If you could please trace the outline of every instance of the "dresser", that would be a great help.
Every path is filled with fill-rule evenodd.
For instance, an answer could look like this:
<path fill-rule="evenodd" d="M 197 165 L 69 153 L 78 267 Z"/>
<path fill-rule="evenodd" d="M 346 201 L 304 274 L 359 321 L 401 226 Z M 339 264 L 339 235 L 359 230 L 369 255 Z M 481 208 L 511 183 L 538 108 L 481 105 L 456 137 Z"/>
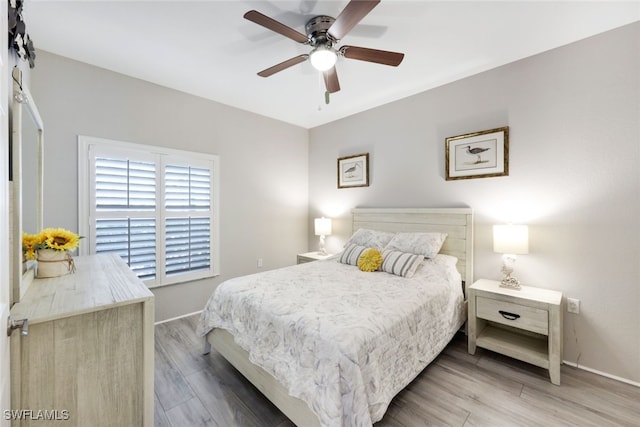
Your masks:
<path fill-rule="evenodd" d="M 468 344 L 469 353 L 474 354 L 478 346 L 533 364 L 548 370 L 552 384 L 560 385 L 560 366 L 562 358 L 562 292 L 524 285 L 519 289 L 501 287 L 499 282 L 481 278 L 469 287 L 468 326 L 469 339 Z"/>
<path fill-rule="evenodd" d="M 27 410 L 12 425 L 43 425 L 41 419 L 52 419 L 64 426 L 153 426 L 154 396 L 154 296 L 149 290 L 116 254 L 74 257 L 76 268 L 75 273 L 55 278 L 35 279 L 19 303 L 11 308 L 12 319 L 28 318 L 28 327 L 13 332 L 11 336 L 11 368 L 12 410 Z"/>

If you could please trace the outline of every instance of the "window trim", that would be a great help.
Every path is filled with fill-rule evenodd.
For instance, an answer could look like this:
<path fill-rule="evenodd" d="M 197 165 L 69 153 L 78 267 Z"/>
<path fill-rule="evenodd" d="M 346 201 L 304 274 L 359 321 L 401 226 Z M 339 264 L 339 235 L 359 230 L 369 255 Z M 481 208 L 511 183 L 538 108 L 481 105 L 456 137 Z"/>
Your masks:
<path fill-rule="evenodd" d="M 158 165 L 158 172 L 156 176 L 157 184 L 156 189 L 162 197 L 158 200 L 164 201 L 164 172 L 165 160 L 168 156 L 171 160 L 194 166 L 211 165 L 211 189 L 212 193 L 211 202 L 211 254 L 212 269 L 208 271 L 165 276 L 165 264 L 157 263 L 156 279 L 145 281 L 149 288 L 171 285 L 220 275 L 220 251 L 219 186 L 220 166 L 219 156 L 215 155 L 168 148 L 79 135 L 78 140 L 78 230 L 80 235 L 85 237 L 85 244 L 80 244 L 79 255 L 88 255 L 95 252 L 95 227 L 92 227 L 92 206 L 95 206 L 95 183 L 91 175 L 95 149 L 101 151 L 105 149 L 112 153 L 120 151 L 126 152 L 128 156 L 135 152 L 137 159 L 152 160 Z M 157 223 L 164 227 L 165 215 L 165 208 L 159 203 L 154 214 L 157 219 Z M 156 251 L 163 260 L 165 255 L 164 245 L 158 239 Z"/>

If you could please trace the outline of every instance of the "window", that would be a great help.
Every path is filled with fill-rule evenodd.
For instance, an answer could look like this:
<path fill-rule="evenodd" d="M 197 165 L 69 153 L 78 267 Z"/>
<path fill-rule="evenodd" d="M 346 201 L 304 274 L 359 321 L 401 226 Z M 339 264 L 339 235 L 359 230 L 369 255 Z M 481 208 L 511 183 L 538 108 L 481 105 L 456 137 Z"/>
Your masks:
<path fill-rule="evenodd" d="M 82 253 L 115 253 L 122 257 L 136 274 L 150 286 L 158 286 L 218 275 L 218 231 L 218 156 L 106 140 L 81 136 L 79 140 L 79 204 L 80 232 L 86 239 L 81 246 Z"/>

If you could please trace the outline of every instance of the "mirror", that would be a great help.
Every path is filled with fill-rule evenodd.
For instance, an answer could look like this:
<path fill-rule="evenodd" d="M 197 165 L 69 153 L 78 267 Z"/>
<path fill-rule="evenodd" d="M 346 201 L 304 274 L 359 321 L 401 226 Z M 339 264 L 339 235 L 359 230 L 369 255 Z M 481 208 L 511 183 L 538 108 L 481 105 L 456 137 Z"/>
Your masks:
<path fill-rule="evenodd" d="M 22 251 L 22 231 L 32 234 L 40 232 L 43 227 L 43 138 L 44 134 L 43 123 L 35 103 L 28 89 L 23 81 L 21 70 L 16 67 L 13 71 L 13 91 L 11 115 L 10 163 L 10 228 L 11 268 L 10 277 L 12 285 L 12 292 L 11 299 L 12 303 L 18 302 L 27 290 L 33 279 L 35 262 L 23 260 Z"/>

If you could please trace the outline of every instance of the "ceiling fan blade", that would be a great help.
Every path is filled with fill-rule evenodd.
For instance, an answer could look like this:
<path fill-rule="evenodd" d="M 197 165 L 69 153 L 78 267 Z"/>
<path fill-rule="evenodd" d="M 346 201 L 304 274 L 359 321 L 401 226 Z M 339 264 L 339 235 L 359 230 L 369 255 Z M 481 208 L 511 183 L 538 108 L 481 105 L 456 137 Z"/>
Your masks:
<path fill-rule="evenodd" d="M 257 73 L 260 77 L 268 77 L 276 73 L 284 70 L 290 67 L 305 61 L 310 56 L 307 54 L 304 54 L 297 56 L 282 62 Z"/>
<path fill-rule="evenodd" d="M 340 91 L 340 86 L 335 66 L 328 70 L 323 72 L 323 75 L 325 83 L 326 90 L 330 93 L 334 93 Z"/>
<path fill-rule="evenodd" d="M 338 40 L 342 39 L 351 29 L 375 7 L 380 3 L 380 0 L 351 0 L 336 19 L 329 29 L 328 31 L 331 36 Z"/>
<path fill-rule="evenodd" d="M 382 64 L 384 65 L 397 66 L 401 63 L 404 57 L 404 54 L 395 52 L 352 46 L 344 46 L 340 49 L 340 53 L 346 58 Z"/>
<path fill-rule="evenodd" d="M 244 18 L 255 23 L 300 43 L 307 43 L 308 39 L 306 35 L 299 32 L 259 12 L 255 10 L 251 10 L 244 14 Z"/>

